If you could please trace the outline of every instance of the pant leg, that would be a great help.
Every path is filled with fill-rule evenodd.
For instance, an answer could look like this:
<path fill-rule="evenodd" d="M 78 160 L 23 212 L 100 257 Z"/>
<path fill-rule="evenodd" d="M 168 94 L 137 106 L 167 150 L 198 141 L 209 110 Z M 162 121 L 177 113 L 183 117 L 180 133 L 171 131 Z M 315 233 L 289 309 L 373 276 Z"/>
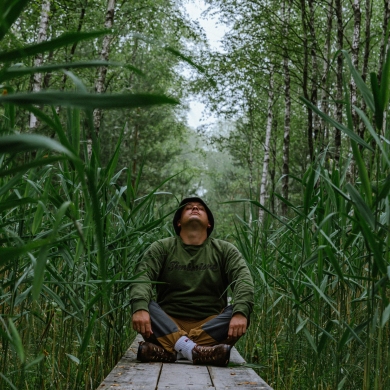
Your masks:
<path fill-rule="evenodd" d="M 151 320 L 151 325 L 153 333 L 146 341 L 154 343 L 160 345 L 165 349 L 170 352 L 174 352 L 174 346 L 177 340 L 182 336 L 187 336 L 187 332 L 186 332 L 179 327 L 177 323 L 175 323 L 173 319 L 166 314 L 156 302 L 151 301 L 149 305 L 149 312 Z"/>
<path fill-rule="evenodd" d="M 227 340 L 229 327 L 231 318 L 233 313 L 233 306 L 231 305 L 225 308 L 222 313 L 208 321 L 204 322 L 201 326 L 194 328 L 188 333 L 188 337 L 196 343 L 200 345 L 209 346 L 220 344 L 225 344 L 234 345 L 239 339 Z"/>

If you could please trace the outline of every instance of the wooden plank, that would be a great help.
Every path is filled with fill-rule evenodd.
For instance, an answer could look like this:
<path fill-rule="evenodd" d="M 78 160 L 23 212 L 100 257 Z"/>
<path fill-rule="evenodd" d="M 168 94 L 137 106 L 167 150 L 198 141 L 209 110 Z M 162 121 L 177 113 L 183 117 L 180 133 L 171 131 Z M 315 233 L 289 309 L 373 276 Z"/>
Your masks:
<path fill-rule="evenodd" d="M 205 389 L 214 390 L 215 388 L 212 383 L 207 366 L 202 366 L 182 364 L 163 364 L 162 370 L 160 376 L 157 389 L 160 390 L 170 389 L 185 390 Z"/>
<path fill-rule="evenodd" d="M 233 389 L 238 389 L 245 390 L 249 389 L 266 390 L 273 390 L 261 377 L 257 375 L 253 369 L 242 367 L 229 367 L 225 368 L 219 367 L 208 366 L 209 372 L 214 385 L 216 390 Z"/>
<path fill-rule="evenodd" d="M 208 366 L 196 366 L 187 361 L 182 361 L 188 364 L 142 363 L 138 362 L 136 357 L 138 348 L 138 342 L 143 340 L 141 335 L 138 335 L 133 342 L 122 358 L 111 372 L 99 386 L 98 390 L 171 390 L 231 390 L 235 389 L 246 390 L 250 389 L 269 390 L 273 390 L 252 369 L 241 367 L 229 367 L 225 368 Z M 230 362 L 236 364 L 243 364 L 245 361 L 238 352 L 236 348 L 232 348 Z"/>
<path fill-rule="evenodd" d="M 145 390 L 156 389 L 158 380 L 162 367 L 162 363 L 145 363 L 147 364 L 138 363 L 136 358 L 138 347 L 138 342 L 143 340 L 142 336 L 138 335 L 133 342 L 122 358 L 110 373 L 100 385 L 97 390 L 111 389 L 110 390 L 118 389 L 116 390 Z"/>
<path fill-rule="evenodd" d="M 156 389 L 158 380 L 162 365 L 162 363 L 139 364 L 135 362 L 131 362 L 130 359 L 122 358 L 117 365 L 110 373 L 100 385 L 98 388 L 100 390 L 107 389 L 130 390 L 152 389 Z"/>

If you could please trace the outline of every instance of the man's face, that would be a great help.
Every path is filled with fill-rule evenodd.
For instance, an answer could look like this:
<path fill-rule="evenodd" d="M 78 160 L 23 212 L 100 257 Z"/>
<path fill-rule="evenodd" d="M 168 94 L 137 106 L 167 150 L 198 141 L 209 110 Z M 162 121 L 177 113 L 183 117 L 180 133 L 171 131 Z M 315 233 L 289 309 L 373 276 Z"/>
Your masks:
<path fill-rule="evenodd" d="M 202 203 L 198 202 L 190 202 L 184 206 L 182 211 L 180 220 L 178 222 L 178 226 L 182 226 L 189 223 L 196 221 L 205 227 L 206 229 L 211 226 L 209 222 L 207 213 L 205 208 Z"/>

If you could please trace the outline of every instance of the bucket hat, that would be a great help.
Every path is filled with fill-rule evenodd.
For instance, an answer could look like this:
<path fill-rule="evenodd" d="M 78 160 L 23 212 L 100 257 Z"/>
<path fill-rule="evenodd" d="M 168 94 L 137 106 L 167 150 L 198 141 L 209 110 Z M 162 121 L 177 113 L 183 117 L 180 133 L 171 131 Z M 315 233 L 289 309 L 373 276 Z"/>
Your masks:
<path fill-rule="evenodd" d="M 183 208 L 187 203 L 194 202 L 198 202 L 202 204 L 205 208 L 206 212 L 207 213 L 209 222 L 211 226 L 207 229 L 207 236 L 211 236 L 210 235 L 214 228 L 214 219 L 213 215 L 211 211 L 207 205 L 201 198 L 197 197 L 187 197 L 189 198 L 184 198 L 180 203 L 179 207 L 176 211 L 173 218 L 173 223 L 174 229 L 177 235 L 180 235 L 180 232 L 181 228 L 177 224 L 181 217 L 182 212 Z"/>

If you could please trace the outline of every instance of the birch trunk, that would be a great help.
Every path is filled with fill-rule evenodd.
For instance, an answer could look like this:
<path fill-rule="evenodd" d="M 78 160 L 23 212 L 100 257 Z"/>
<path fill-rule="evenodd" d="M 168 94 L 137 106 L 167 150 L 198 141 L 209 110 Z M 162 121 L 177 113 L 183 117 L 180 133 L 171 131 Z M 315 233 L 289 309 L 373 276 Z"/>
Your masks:
<path fill-rule="evenodd" d="M 307 23 L 306 2 L 305 0 L 301 0 L 301 18 L 303 30 L 303 65 L 302 86 L 303 92 L 305 99 L 310 100 L 308 90 L 309 69 L 308 58 L 308 46 L 307 29 L 308 31 Z M 312 161 L 313 156 L 312 117 L 313 116 L 312 112 L 313 111 L 306 107 L 307 117 L 307 140 L 309 151 L 310 158 Z"/>
<path fill-rule="evenodd" d="M 317 58 L 317 43 L 315 27 L 315 20 L 314 1 L 312 0 L 308 1 L 310 14 L 309 23 L 309 27 L 311 38 L 311 46 L 310 44 L 311 56 L 312 69 L 311 78 L 311 101 L 314 106 L 317 106 L 318 102 L 318 76 L 319 72 Z M 319 116 L 312 112 L 312 123 L 311 130 L 314 134 L 314 140 L 318 142 L 319 128 Z M 313 148 L 310 156 L 312 161 L 314 161 L 315 153 Z M 311 138 L 313 139 L 313 135 Z"/>
<path fill-rule="evenodd" d="M 370 0 L 366 0 L 365 5 L 365 38 L 364 51 L 362 69 L 362 77 L 365 82 L 367 77 L 368 71 L 368 63 L 370 51 L 371 27 L 371 5 Z M 359 128 L 358 132 L 360 137 L 364 139 L 365 127 L 363 121 L 359 121 Z M 366 109 L 366 104 L 363 98 L 362 100 L 361 107 L 364 112 Z"/>
<path fill-rule="evenodd" d="M 289 192 L 289 158 L 290 136 L 290 125 L 291 107 L 290 84 L 290 78 L 289 59 L 287 49 L 287 39 L 289 32 L 289 23 L 290 19 L 291 5 L 289 0 L 285 0 L 283 3 L 283 11 L 284 33 L 284 53 L 283 66 L 284 70 L 285 108 L 284 126 L 283 147 L 283 163 L 282 172 L 283 176 L 282 187 L 282 194 L 285 199 L 288 200 Z M 287 204 L 282 201 L 282 214 L 287 217 Z"/>
<path fill-rule="evenodd" d="M 253 184 L 253 142 L 254 130 L 254 126 L 253 107 L 252 100 L 250 97 L 249 104 L 249 115 L 250 119 L 249 134 L 249 154 L 248 158 L 249 176 L 249 182 L 250 198 L 252 198 L 254 193 Z M 251 226 L 253 218 L 252 211 L 252 206 L 250 203 L 249 208 L 249 226 Z"/>
<path fill-rule="evenodd" d="M 390 18 L 390 0 L 384 0 L 384 14 L 383 25 L 382 32 L 383 30 L 381 42 L 380 57 L 378 76 L 378 81 L 380 82 L 381 81 L 382 71 L 383 64 L 386 53 L 386 49 L 388 44 L 388 42 L 386 42 L 386 32 L 389 24 Z"/>
<path fill-rule="evenodd" d="M 272 165 L 270 171 L 270 181 L 271 189 L 270 194 L 271 192 L 270 198 L 271 196 L 270 203 L 271 210 L 275 215 L 275 196 L 276 182 L 275 178 L 276 174 L 277 159 L 276 161 L 277 151 L 277 132 L 278 128 L 277 117 L 273 117 L 272 130 L 271 132 L 272 136 L 271 142 L 272 148 Z"/>
<path fill-rule="evenodd" d="M 358 69 L 359 59 L 360 36 L 361 24 L 361 13 L 360 4 L 361 0 L 354 0 L 352 5 L 354 14 L 354 31 L 352 45 L 352 62 L 355 68 Z M 351 105 L 358 106 L 357 95 L 357 86 L 354 78 L 351 78 Z M 357 129 L 359 120 L 359 117 L 356 111 L 352 108 L 352 116 L 353 120 L 354 128 Z"/>
<path fill-rule="evenodd" d="M 264 155 L 262 173 L 260 189 L 260 197 L 259 201 L 261 205 L 265 206 L 267 184 L 267 180 L 269 167 L 270 155 L 270 145 L 271 135 L 273 124 L 273 107 L 274 97 L 273 66 L 271 66 L 269 84 L 268 97 L 267 118 L 266 133 L 264 147 Z M 260 208 L 259 211 L 259 223 L 263 225 L 264 215 L 264 210 Z"/>
<path fill-rule="evenodd" d="M 324 51 L 323 74 L 321 80 L 322 91 L 321 96 L 321 108 L 324 113 L 328 116 L 329 110 L 329 93 L 328 78 L 330 66 L 331 46 L 331 36 L 333 21 L 333 0 L 329 0 L 329 6 L 327 16 L 327 30 Z M 322 140 L 324 144 L 326 144 L 329 136 L 329 130 L 327 122 L 323 119 L 320 120 L 321 136 Z"/>
<path fill-rule="evenodd" d="M 337 63 L 336 72 L 337 76 L 336 81 L 336 99 L 335 114 L 336 120 L 340 123 L 342 123 L 342 110 L 343 106 L 342 102 L 343 94 L 343 56 L 341 52 L 343 48 L 343 29 L 342 6 L 342 0 L 335 0 L 335 8 L 337 23 L 337 49 L 339 53 L 337 57 Z M 340 157 L 341 141 L 341 132 L 335 127 L 335 160 L 339 161 Z"/>
<path fill-rule="evenodd" d="M 43 0 L 42 5 L 40 17 L 39 31 L 38 32 L 37 43 L 43 42 L 47 40 L 47 32 L 49 20 L 50 8 L 50 0 Z M 37 92 L 41 90 L 42 82 L 42 77 L 43 77 L 41 73 L 35 73 L 33 76 L 33 92 Z M 29 124 L 30 131 L 36 129 L 39 123 L 38 119 L 36 117 L 33 113 L 30 113 Z M 40 53 L 35 57 L 34 64 L 35 67 L 40 67 L 43 63 L 43 53 Z"/>
<path fill-rule="evenodd" d="M 112 29 L 114 22 L 114 12 L 115 8 L 116 0 L 108 0 L 107 7 L 106 16 L 104 25 L 106 29 Z M 98 94 L 104 92 L 105 86 L 105 82 L 107 71 L 107 67 L 100 67 L 98 70 L 98 75 L 97 80 L 95 84 L 95 89 Z M 101 49 L 100 59 L 103 60 L 108 61 L 109 57 L 110 45 L 112 39 L 112 35 L 106 35 L 103 40 L 102 51 Z M 93 114 L 94 120 L 94 125 L 97 136 L 100 130 L 102 115 L 102 109 L 96 109 Z"/>

